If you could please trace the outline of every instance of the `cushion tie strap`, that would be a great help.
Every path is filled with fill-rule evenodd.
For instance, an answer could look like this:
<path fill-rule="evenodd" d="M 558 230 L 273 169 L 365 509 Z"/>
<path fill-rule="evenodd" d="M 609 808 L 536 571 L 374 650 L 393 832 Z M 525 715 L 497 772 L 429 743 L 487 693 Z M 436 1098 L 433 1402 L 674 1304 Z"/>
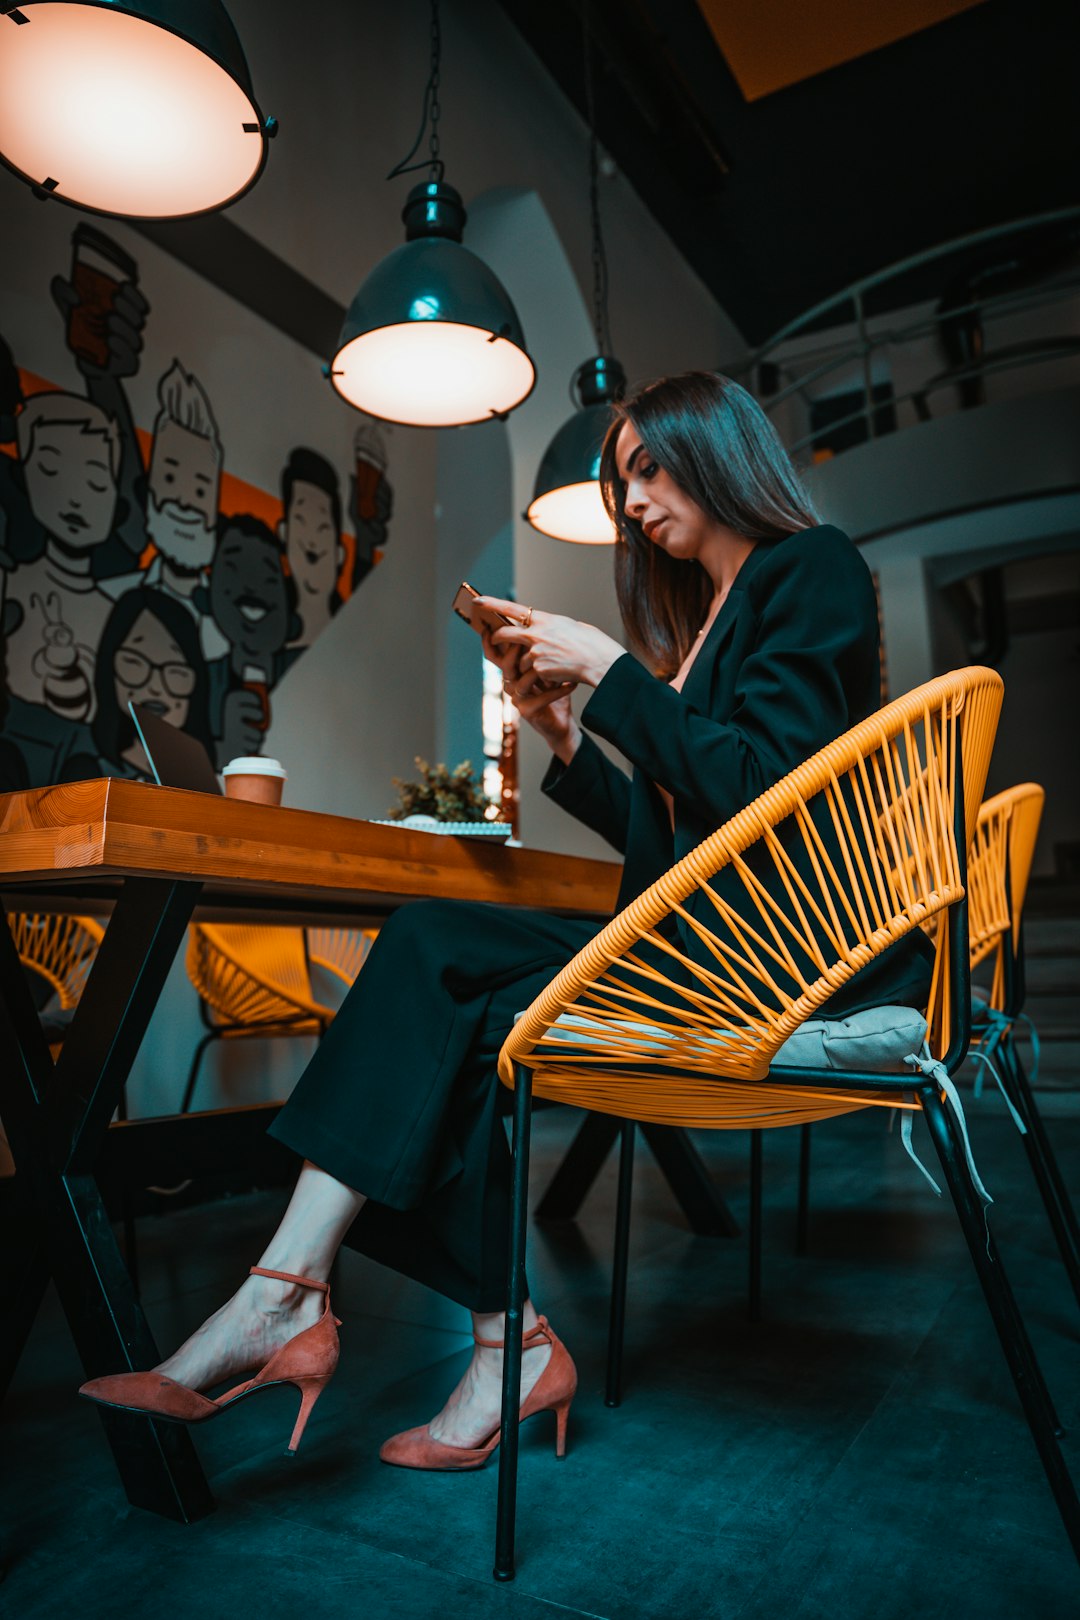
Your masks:
<path fill-rule="evenodd" d="M 972 1061 L 984 1065 L 989 1071 L 997 1085 L 1015 1125 L 1021 1135 L 1027 1135 L 1027 1127 L 1008 1094 L 1002 1075 L 994 1062 L 989 1049 L 985 1051 L 972 1049 L 968 1055 Z M 974 1090 L 976 1097 L 980 1095 L 983 1072 L 981 1068 L 977 1075 Z"/>
<path fill-rule="evenodd" d="M 960 1096 L 943 1063 L 931 1057 L 928 1045 L 924 1043 L 921 1054 L 909 1054 L 904 1060 L 905 1064 L 935 1082 L 951 1107 L 960 1130 L 968 1170 L 975 1188 L 985 1206 L 993 1202 L 978 1173 L 972 1153 L 965 1116 Z M 940 1197 L 941 1191 L 939 1185 L 917 1156 L 912 1145 L 912 1113 L 905 1109 L 902 1127 L 902 1138 L 904 1146 L 912 1160 Z"/>

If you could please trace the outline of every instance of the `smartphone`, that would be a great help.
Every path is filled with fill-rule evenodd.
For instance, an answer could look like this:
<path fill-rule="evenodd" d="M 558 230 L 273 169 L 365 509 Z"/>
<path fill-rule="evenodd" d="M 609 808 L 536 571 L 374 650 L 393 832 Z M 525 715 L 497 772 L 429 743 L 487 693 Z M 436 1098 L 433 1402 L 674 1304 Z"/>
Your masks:
<path fill-rule="evenodd" d="M 520 623 L 491 608 L 486 607 L 475 609 L 475 618 L 473 605 L 480 593 L 467 582 L 461 582 L 453 602 L 453 611 L 476 631 L 484 628 L 493 629 Z"/>

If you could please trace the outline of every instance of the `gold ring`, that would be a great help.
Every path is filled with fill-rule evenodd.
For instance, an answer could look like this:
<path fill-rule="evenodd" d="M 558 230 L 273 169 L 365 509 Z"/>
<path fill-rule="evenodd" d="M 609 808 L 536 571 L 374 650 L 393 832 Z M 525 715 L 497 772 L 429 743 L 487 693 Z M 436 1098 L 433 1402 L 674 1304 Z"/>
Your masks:
<path fill-rule="evenodd" d="M 530 606 L 525 609 L 525 616 L 521 621 L 522 627 L 527 628 L 531 627 L 533 615 L 533 608 Z"/>

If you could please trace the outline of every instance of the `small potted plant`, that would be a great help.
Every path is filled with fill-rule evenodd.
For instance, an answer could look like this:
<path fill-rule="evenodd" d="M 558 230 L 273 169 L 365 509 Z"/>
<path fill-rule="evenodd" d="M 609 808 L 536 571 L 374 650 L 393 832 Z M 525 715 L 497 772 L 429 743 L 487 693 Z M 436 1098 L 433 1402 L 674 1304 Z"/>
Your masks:
<path fill-rule="evenodd" d="M 399 794 L 399 803 L 388 811 L 389 819 L 423 827 L 432 823 L 473 824 L 490 823 L 495 819 L 492 813 L 495 808 L 473 771 L 471 761 L 465 760 L 451 770 L 444 764 L 432 765 L 416 756 L 415 763 L 419 773 L 418 782 L 394 778 L 393 783 Z"/>

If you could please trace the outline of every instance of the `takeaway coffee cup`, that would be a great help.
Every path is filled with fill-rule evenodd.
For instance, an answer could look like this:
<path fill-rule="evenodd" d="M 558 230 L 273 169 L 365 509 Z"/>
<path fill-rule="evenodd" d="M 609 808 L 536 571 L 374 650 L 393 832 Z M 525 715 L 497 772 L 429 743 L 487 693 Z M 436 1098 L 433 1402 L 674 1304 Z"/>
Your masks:
<path fill-rule="evenodd" d="M 278 761 L 260 756 L 237 757 L 224 766 L 222 772 L 226 796 L 264 804 L 280 805 L 287 774 Z"/>

